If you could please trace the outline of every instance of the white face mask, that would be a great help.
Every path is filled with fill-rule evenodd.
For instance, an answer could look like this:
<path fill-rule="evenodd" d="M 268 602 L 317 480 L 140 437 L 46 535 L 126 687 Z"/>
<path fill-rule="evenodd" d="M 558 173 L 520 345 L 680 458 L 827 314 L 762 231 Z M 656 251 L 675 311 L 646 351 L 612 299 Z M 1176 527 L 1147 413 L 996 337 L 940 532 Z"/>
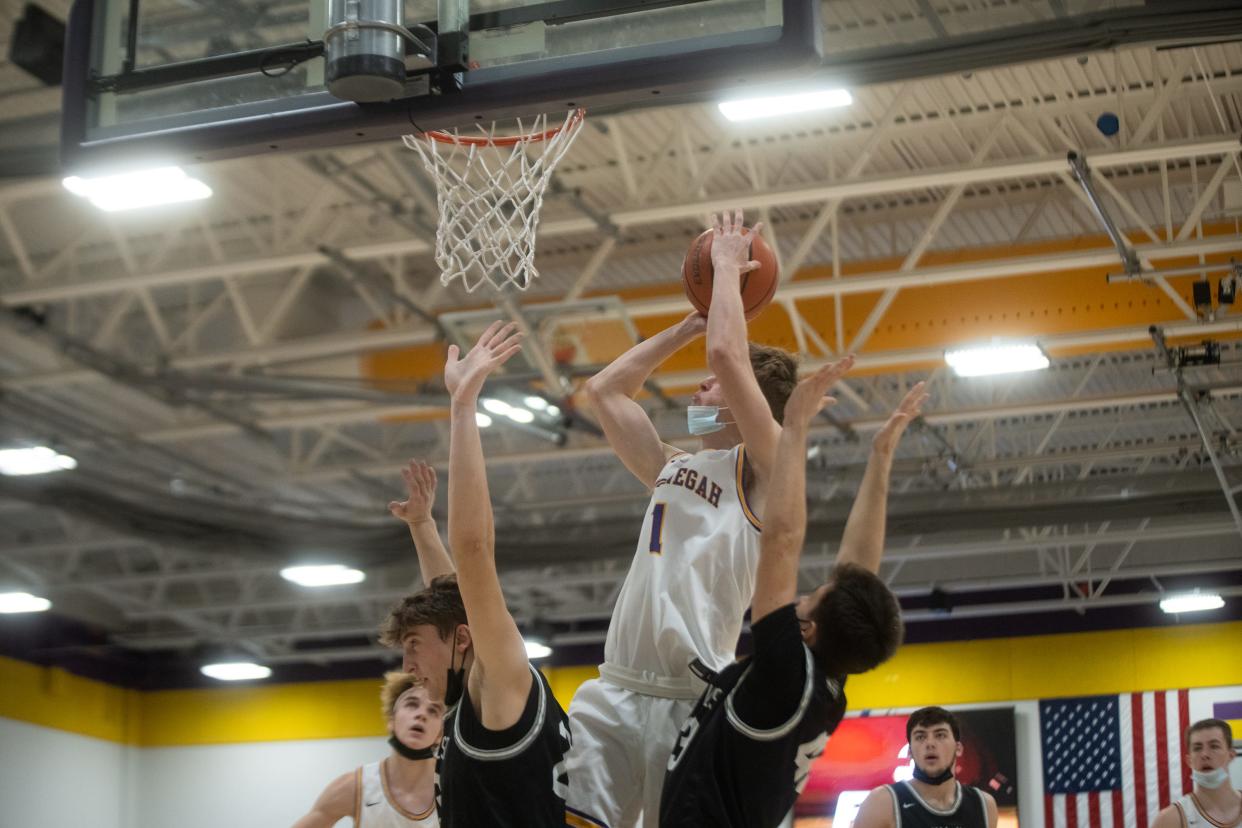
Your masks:
<path fill-rule="evenodd" d="M 1222 767 L 1211 771 L 1202 771 L 1192 770 L 1192 777 L 1194 784 L 1207 789 L 1216 789 L 1228 782 L 1229 778 L 1227 767 Z"/>
<path fill-rule="evenodd" d="M 687 423 L 689 434 L 701 436 L 717 432 L 725 428 L 728 423 L 716 421 L 721 410 L 727 410 L 717 406 L 703 406 L 689 405 L 687 409 Z"/>

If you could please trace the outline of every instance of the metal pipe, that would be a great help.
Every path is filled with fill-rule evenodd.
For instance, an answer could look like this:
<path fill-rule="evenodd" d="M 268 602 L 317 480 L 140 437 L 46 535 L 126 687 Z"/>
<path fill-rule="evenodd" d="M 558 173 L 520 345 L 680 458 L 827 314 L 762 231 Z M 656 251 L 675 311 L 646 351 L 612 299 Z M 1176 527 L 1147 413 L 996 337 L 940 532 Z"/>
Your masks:
<path fill-rule="evenodd" d="M 1122 234 L 1105 208 L 1101 198 L 1095 188 L 1085 161 L 1078 153 L 1071 151 L 1067 156 L 1071 174 L 1082 189 L 1095 215 L 1114 244 L 1121 258 L 1126 274 L 1137 275 L 1141 269 L 1140 263 L 1127 238 Z"/>

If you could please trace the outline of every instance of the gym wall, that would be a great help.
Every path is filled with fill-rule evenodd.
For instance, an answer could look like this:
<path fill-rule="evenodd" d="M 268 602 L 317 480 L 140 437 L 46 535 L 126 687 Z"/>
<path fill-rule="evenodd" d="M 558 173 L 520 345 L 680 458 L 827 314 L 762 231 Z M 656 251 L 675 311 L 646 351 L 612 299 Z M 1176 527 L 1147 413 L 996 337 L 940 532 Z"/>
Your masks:
<path fill-rule="evenodd" d="M 320 789 L 336 775 L 387 754 L 376 679 L 148 692 L 129 690 L 0 657 L 0 827 L 38 825 L 50 828 L 155 828 L 175 824 L 183 828 L 270 828 L 291 823 L 307 810 Z M 971 706 L 1013 705 L 1016 711 L 1023 826 L 1044 824 L 1038 724 L 1038 699 L 1190 687 L 1190 717 L 1209 717 L 1216 702 L 1242 702 L 1242 661 L 1236 657 L 1242 621 L 1064 635 L 909 645 L 879 671 L 849 681 L 850 710 L 899 713 L 924 705 Z M 566 707 L 579 683 L 595 675 L 594 667 L 556 667 L 546 671 L 555 692 Z M 1242 770 L 1234 767 L 1235 781 L 1242 783 Z"/>

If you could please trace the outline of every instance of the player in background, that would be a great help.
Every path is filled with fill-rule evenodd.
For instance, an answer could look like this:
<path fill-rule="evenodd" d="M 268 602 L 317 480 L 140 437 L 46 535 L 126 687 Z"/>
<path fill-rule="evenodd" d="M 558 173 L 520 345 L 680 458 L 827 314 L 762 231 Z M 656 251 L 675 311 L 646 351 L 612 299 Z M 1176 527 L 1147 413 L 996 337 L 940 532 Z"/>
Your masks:
<path fill-rule="evenodd" d="M 630 826 L 644 813 L 644 825 L 656 826 L 667 759 L 676 736 L 704 686 L 690 670 L 696 660 L 709 671 L 720 671 L 733 662 L 744 614 L 753 593 L 763 506 L 786 401 L 797 382 L 797 362 L 783 350 L 748 344 L 740 288 L 741 275 L 759 265 L 749 259 L 750 238 L 743 232 L 741 211 L 716 218 L 712 245 L 713 293 L 709 318 L 692 313 L 681 322 L 633 347 L 588 382 L 585 390 L 609 442 L 625 466 L 652 491 L 635 554 L 612 615 L 599 677 L 580 686 L 569 709 L 574 744 L 568 759 L 570 781 L 567 820 L 571 826 Z M 703 439 L 701 451 L 689 453 L 663 443 L 646 413 L 634 399 L 654 370 L 668 357 L 706 333 L 710 375 L 700 385 L 687 412 L 687 430 Z M 847 357 L 829 369 L 833 382 L 848 370 L 853 360 Z"/>
<path fill-rule="evenodd" d="M 1162 810 L 1152 824 L 1152 828 L 1216 828 L 1242 825 L 1242 792 L 1235 789 L 1230 783 L 1229 766 L 1237 755 L 1233 745 L 1233 733 L 1229 722 L 1221 719 L 1204 719 L 1191 724 L 1185 735 L 1186 753 L 1183 759 L 1191 769 L 1193 784 L 1192 791 Z"/>
<path fill-rule="evenodd" d="M 823 406 L 836 401 L 823 396 L 835 377 L 830 365 L 800 382 L 788 401 L 771 477 L 751 614 L 754 655 L 713 676 L 678 738 L 670 757 L 660 812 L 661 828 L 686 828 L 709 825 L 725 828 L 774 828 L 782 822 L 805 785 L 810 767 L 845 714 L 846 675 L 871 670 L 893 655 L 902 637 L 900 605 L 877 574 L 884 543 L 887 493 L 893 454 L 903 432 L 927 399 L 922 382 L 913 388 L 873 440 L 871 455 L 847 523 L 837 561 L 828 582 L 807 596 L 797 597 L 799 566 L 806 529 L 806 457 L 809 422 Z"/>
<path fill-rule="evenodd" d="M 448 710 L 437 768 L 437 799 L 441 824 L 448 827 L 539 828 L 564 825 L 565 772 L 562 758 L 569 744 L 568 723 L 545 678 L 529 664 L 521 634 L 505 603 L 494 561 L 495 531 L 476 412 L 479 393 L 488 375 L 520 350 L 520 334 L 498 322 L 491 325 L 464 358 L 450 345 L 444 379 L 452 400 L 448 495 L 448 533 L 452 562 L 438 556 L 443 548 L 429 537 L 414 535 L 427 588 L 405 599 L 390 615 L 382 640 L 403 647 L 403 669 L 426 678 L 435 698 L 443 698 Z M 422 493 L 435 478 L 416 466 L 407 470 L 407 489 L 416 502 L 390 503 L 390 511 L 403 519 L 421 512 Z"/>
<path fill-rule="evenodd" d="M 333 780 L 318 797 L 311 811 L 300 819 L 292 828 L 332 828 L 342 818 L 351 817 L 355 828 L 436 828 L 439 824 L 436 814 L 434 792 L 434 756 L 442 730 L 444 706 L 431 699 L 421 680 L 404 672 L 391 672 L 386 675 L 381 694 L 381 703 L 390 735 L 391 754 L 383 760 L 362 766 Z"/>
<path fill-rule="evenodd" d="M 875 788 L 863 803 L 854 822 L 854 828 L 996 828 L 999 819 L 995 797 L 981 789 L 960 784 L 955 778 L 956 763 L 963 750 L 959 725 L 954 715 L 941 707 L 926 707 L 911 713 L 906 726 L 910 755 L 914 765 L 914 778 Z"/>

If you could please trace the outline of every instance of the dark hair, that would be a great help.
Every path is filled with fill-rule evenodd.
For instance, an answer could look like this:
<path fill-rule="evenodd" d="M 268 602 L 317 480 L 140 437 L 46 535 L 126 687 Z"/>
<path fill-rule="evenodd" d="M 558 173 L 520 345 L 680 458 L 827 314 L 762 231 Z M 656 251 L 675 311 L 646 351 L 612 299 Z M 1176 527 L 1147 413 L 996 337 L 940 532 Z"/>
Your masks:
<path fill-rule="evenodd" d="M 1189 748 L 1191 737 L 1195 732 L 1211 729 L 1218 728 L 1223 732 L 1227 746 L 1231 747 L 1233 743 L 1233 735 L 1231 725 L 1225 720 L 1214 718 L 1210 718 L 1195 722 L 1186 730 L 1185 739 L 1186 749 L 1189 753 Z"/>
<path fill-rule="evenodd" d="M 413 627 L 429 624 L 435 626 L 442 640 L 448 640 L 460 625 L 469 624 L 455 574 L 436 576 L 424 590 L 407 596 L 392 609 L 380 629 L 380 644 L 391 647 L 401 647 L 404 638 Z"/>
<path fill-rule="evenodd" d="M 811 613 L 811 620 L 815 622 L 817 633 L 811 649 L 818 663 L 825 672 L 833 676 L 867 672 L 892 657 L 904 636 L 900 605 L 894 595 L 877 575 L 851 563 L 834 567 L 830 588 Z"/>
<path fill-rule="evenodd" d="M 798 381 L 797 370 L 797 362 L 791 354 L 779 348 L 749 343 L 750 362 L 757 381 L 774 418 L 779 423 L 783 423 L 785 406 Z"/>
<path fill-rule="evenodd" d="M 929 727 L 939 724 L 948 724 L 956 741 L 961 741 L 959 724 L 955 716 L 950 712 L 941 707 L 935 706 L 929 706 L 917 710 L 909 716 L 906 725 L 907 742 L 911 739 L 913 730 L 917 727 Z"/>

